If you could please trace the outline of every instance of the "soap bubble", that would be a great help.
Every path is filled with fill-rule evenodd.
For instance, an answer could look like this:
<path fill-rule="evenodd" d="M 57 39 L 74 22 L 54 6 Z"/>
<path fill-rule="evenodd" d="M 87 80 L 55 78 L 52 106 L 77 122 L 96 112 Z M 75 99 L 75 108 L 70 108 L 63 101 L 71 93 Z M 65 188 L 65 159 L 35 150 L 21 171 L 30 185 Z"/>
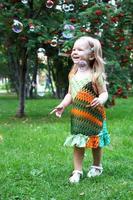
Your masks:
<path fill-rule="evenodd" d="M 64 3 L 62 5 L 62 10 L 66 12 L 73 11 L 74 9 L 74 4 L 70 3 L 72 4 L 68 4 Z"/>
<path fill-rule="evenodd" d="M 84 5 L 88 5 L 88 0 L 82 0 L 82 4 Z"/>
<path fill-rule="evenodd" d="M 46 52 L 44 48 L 40 48 L 36 51 L 39 53 L 45 53 Z"/>
<path fill-rule="evenodd" d="M 12 29 L 15 33 L 19 33 L 22 32 L 23 28 L 23 24 L 17 20 L 14 19 L 13 22 Z"/>
<path fill-rule="evenodd" d="M 57 38 L 56 36 L 54 37 L 53 38 L 50 45 L 53 47 L 56 47 L 58 43 Z"/>
<path fill-rule="evenodd" d="M 69 5 L 65 4 L 64 5 L 63 3 L 62 8 L 65 12 L 69 12 L 70 10 Z"/>
<path fill-rule="evenodd" d="M 69 11 L 73 11 L 74 9 L 74 4 L 69 4 Z"/>
<path fill-rule="evenodd" d="M 78 63 L 79 67 L 82 68 L 83 68 L 89 64 L 84 60 L 80 60 Z"/>
<path fill-rule="evenodd" d="M 29 27 L 30 31 L 33 32 L 34 32 L 35 28 L 35 26 L 31 23 L 30 22 Z"/>
<path fill-rule="evenodd" d="M 73 37 L 74 36 L 74 32 L 75 28 L 74 26 L 70 24 L 66 24 L 64 27 L 64 31 L 62 33 L 63 37 L 67 39 L 69 39 Z"/>
<path fill-rule="evenodd" d="M 28 0 L 22 0 L 20 1 L 24 4 L 27 4 L 28 2 Z"/>
<path fill-rule="evenodd" d="M 45 54 L 46 52 L 44 48 L 39 48 L 37 51 L 37 56 L 40 60 L 44 60 L 45 58 Z"/>
<path fill-rule="evenodd" d="M 52 8 L 54 4 L 55 3 L 51 0 L 47 0 L 46 5 L 47 8 Z"/>

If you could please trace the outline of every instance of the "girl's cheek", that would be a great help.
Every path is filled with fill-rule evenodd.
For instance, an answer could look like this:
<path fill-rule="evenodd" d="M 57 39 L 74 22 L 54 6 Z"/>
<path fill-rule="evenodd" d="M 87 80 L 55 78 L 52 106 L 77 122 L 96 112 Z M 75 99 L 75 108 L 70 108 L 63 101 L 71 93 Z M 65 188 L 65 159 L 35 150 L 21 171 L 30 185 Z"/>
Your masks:
<path fill-rule="evenodd" d="M 80 52 L 79 56 L 88 57 L 89 56 L 88 52 Z"/>
<path fill-rule="evenodd" d="M 78 55 L 80 56 L 84 56 L 85 55 L 84 52 L 79 52 Z"/>

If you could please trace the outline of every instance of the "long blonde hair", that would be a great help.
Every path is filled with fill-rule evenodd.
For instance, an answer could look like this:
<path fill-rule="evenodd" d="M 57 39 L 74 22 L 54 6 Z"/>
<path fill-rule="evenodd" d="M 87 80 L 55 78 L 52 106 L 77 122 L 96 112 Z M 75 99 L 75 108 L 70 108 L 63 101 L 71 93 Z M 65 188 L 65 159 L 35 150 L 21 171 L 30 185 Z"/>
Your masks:
<path fill-rule="evenodd" d="M 94 59 L 89 61 L 90 63 L 89 62 L 91 69 L 92 67 L 92 81 L 95 82 L 95 80 L 100 76 L 98 75 L 102 74 L 105 80 L 106 78 L 104 66 L 105 63 L 102 57 L 102 50 L 101 45 L 98 39 L 93 38 L 88 36 L 83 36 L 76 40 L 86 40 L 87 43 L 88 41 L 88 47 L 92 47 L 90 48 L 93 49 L 94 55 Z M 77 64 L 74 64 L 69 74 L 69 78 L 70 78 L 77 72 L 78 66 Z"/>

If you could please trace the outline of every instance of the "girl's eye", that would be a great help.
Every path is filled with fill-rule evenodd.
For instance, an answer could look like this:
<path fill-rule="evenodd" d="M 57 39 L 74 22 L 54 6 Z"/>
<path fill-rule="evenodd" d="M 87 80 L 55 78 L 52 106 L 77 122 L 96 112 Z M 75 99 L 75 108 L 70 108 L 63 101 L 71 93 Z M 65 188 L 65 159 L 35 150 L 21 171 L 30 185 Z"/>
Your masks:
<path fill-rule="evenodd" d="M 83 49 L 72 49 L 72 51 L 83 51 Z"/>

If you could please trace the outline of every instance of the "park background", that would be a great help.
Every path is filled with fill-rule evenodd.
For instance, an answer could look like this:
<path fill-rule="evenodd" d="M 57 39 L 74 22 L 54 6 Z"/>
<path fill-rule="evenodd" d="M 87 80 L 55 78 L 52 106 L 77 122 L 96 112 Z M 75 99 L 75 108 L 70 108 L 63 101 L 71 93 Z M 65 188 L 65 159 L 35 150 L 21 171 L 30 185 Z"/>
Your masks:
<path fill-rule="evenodd" d="M 133 68 L 132 64 L 133 56 L 132 47 L 133 43 L 132 38 L 132 12 L 133 4 L 131 0 L 118 0 L 114 1 L 100 0 L 80 0 L 76 1 L 68 0 L 64 1 L 22 0 L 0 0 L 0 7 L 0 93 L 0 166 L 0 200 L 73 200 L 83 199 L 124 200 L 129 200 L 133 198 L 133 187 L 132 158 L 133 152 L 132 147 L 133 143 L 132 141 L 133 125 L 132 127 L 133 115 L 132 111 L 133 91 L 132 87 L 133 75 Z M 71 49 L 75 39 L 83 35 L 88 35 L 99 39 L 103 49 L 103 55 L 106 62 L 105 68 L 107 73 L 109 98 L 106 104 L 108 123 L 108 128 L 111 135 L 111 145 L 105 148 L 105 153 L 103 158 L 104 172 L 102 176 L 95 179 L 88 179 L 84 177 L 80 184 L 72 185 L 68 184 L 68 177 L 73 169 L 72 164 L 72 149 L 63 148 L 63 143 L 70 130 L 70 108 L 67 109 L 60 120 L 54 116 L 49 115 L 50 111 L 61 101 L 67 91 L 68 85 L 68 74 L 71 68 L 72 64 L 70 57 Z M 90 151 L 86 151 L 84 166 L 84 174 L 86 174 L 89 166 L 91 165 L 91 156 Z"/>

